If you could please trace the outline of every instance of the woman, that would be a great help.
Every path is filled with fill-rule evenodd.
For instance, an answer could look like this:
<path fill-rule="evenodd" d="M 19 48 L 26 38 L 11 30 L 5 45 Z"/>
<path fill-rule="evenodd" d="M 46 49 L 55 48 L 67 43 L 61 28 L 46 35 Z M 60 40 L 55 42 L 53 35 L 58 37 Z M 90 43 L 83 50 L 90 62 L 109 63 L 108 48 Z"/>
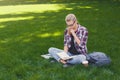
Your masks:
<path fill-rule="evenodd" d="M 86 44 L 87 46 L 88 33 L 87 29 L 79 24 L 77 20 L 75 15 L 73 14 L 68 14 L 65 19 L 65 20 L 67 26 L 64 33 L 64 50 L 63 50 L 56 48 L 52 48 L 54 47 L 49 48 L 48 52 L 53 56 L 53 58 L 57 60 L 57 61 L 62 63 L 66 65 L 67 64 L 79 64 L 84 62 L 85 60 L 86 62 L 86 56 L 85 56 L 87 53 L 87 48 Z M 56 53 L 60 53 L 58 52 L 64 52 L 70 56 L 74 56 L 75 57 L 69 60 L 64 60 L 59 57 Z"/>

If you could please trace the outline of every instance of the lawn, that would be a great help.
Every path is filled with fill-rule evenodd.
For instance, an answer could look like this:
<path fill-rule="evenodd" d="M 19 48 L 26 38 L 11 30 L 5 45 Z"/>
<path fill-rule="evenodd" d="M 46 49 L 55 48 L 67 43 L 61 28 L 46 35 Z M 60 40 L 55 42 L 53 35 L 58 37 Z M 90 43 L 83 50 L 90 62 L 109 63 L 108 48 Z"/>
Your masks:
<path fill-rule="evenodd" d="M 19 0 L 11 0 L 13 1 L 5 0 L 0 0 L 0 80 L 120 80 L 120 68 L 119 70 L 120 64 L 119 59 L 120 53 L 120 45 L 120 40 L 119 42 L 120 36 L 119 38 L 120 30 L 119 26 L 120 24 L 120 1 L 118 0 L 103 1 L 95 0 L 91 1 L 87 0 L 83 1 L 71 2 L 71 3 L 67 0 L 69 2 L 60 2 L 43 3 L 37 2 L 35 3 L 36 0 L 25 0 L 22 2 L 17 1 Z M 72 67 L 64 68 L 63 69 L 62 64 L 58 63 L 50 63 L 50 60 L 43 59 L 43 58 L 39 55 L 48 53 L 48 48 L 51 47 L 56 47 L 62 49 L 63 49 L 63 36 L 64 30 L 66 26 L 64 19 L 65 17 L 68 13 L 73 13 L 77 16 L 79 23 L 87 28 L 89 32 L 89 37 L 87 47 L 88 45 L 88 52 L 90 53 L 94 51 L 100 51 L 104 52 L 111 57 L 112 61 L 112 62 L 109 66 L 101 67 L 93 67 L 91 66 L 87 68 L 83 67 L 83 65 L 76 65 Z M 25 1 L 29 1 L 30 2 L 25 2 Z M 44 1 L 46 2 L 46 0 L 42 0 Z M 56 1 L 58 0 L 54 0 L 52 1 Z"/>

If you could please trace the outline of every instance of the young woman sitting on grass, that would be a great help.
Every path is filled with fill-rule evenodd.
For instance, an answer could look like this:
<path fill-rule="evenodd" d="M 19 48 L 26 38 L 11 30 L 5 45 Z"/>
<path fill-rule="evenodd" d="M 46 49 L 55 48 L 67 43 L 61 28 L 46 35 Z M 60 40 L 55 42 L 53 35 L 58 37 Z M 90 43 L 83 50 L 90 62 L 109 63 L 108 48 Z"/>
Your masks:
<path fill-rule="evenodd" d="M 75 15 L 73 14 L 68 14 L 65 19 L 66 24 L 67 26 L 64 33 L 64 50 L 63 50 L 56 48 L 52 48 L 54 47 L 49 48 L 48 52 L 52 55 L 54 59 L 55 59 L 59 62 L 63 64 L 65 65 L 63 66 L 70 64 L 80 64 L 84 62 L 85 60 L 86 62 L 86 56 L 85 56 L 87 53 L 87 45 L 86 47 L 88 36 L 88 31 L 85 27 L 80 25 L 77 20 Z M 72 59 L 68 60 L 64 60 L 60 58 L 57 54 L 57 53 L 62 52 L 63 52 L 63 51 L 70 56 L 74 56 Z M 88 64 L 87 62 L 86 64 Z"/>

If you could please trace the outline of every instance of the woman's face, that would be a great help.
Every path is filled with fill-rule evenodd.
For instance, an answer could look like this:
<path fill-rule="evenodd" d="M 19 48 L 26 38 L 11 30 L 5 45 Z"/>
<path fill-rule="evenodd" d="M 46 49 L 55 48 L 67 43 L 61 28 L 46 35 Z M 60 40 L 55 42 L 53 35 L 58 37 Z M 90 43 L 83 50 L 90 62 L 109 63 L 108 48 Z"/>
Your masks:
<path fill-rule="evenodd" d="M 74 29 L 76 26 L 76 21 L 68 21 L 67 23 L 66 21 L 67 27 Z"/>

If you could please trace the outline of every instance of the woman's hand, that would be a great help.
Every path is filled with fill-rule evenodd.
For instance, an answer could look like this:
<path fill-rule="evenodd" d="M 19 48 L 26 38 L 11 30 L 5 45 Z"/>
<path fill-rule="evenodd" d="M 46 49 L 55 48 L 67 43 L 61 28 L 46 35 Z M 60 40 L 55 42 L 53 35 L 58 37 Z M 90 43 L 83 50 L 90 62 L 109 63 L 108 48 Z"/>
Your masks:
<path fill-rule="evenodd" d="M 62 64 L 66 64 L 68 62 L 64 61 L 66 60 L 60 59 L 59 63 L 60 61 Z"/>
<path fill-rule="evenodd" d="M 70 34 L 74 34 L 75 32 L 73 28 L 68 28 L 67 31 L 69 32 L 67 32 L 70 36 Z"/>
<path fill-rule="evenodd" d="M 70 29 L 70 33 L 74 36 L 75 35 L 75 31 L 72 29 Z"/>

